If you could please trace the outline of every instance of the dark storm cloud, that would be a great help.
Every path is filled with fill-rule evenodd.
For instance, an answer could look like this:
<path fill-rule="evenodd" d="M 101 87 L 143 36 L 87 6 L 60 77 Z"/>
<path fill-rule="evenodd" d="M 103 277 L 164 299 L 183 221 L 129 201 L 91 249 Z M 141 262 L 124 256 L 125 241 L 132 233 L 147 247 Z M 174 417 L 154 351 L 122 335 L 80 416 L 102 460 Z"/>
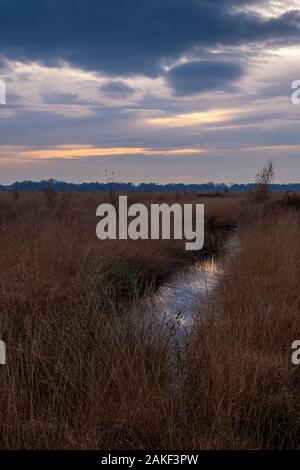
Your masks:
<path fill-rule="evenodd" d="M 274 19 L 263 20 L 257 16 L 241 13 L 233 13 L 231 7 L 249 2 L 237 0 L 82 0 L 0 0 L 1 29 L 0 34 L 0 52 L 8 57 L 42 61 L 51 65 L 61 58 L 79 67 L 116 74 L 126 74 L 143 73 L 150 76 L 159 75 L 162 62 L 178 58 L 181 54 L 190 52 L 194 47 L 206 48 L 218 45 L 238 45 L 253 41 L 269 40 L 276 41 L 288 41 L 299 37 L 299 16 L 295 11 Z"/>
<path fill-rule="evenodd" d="M 178 96 L 190 95 L 201 92 L 220 89 L 224 90 L 230 86 L 233 82 L 241 77 L 243 73 L 243 69 L 239 64 L 235 63 L 220 61 L 210 61 L 205 60 L 186 63 L 173 67 L 167 75 L 169 83 Z"/>

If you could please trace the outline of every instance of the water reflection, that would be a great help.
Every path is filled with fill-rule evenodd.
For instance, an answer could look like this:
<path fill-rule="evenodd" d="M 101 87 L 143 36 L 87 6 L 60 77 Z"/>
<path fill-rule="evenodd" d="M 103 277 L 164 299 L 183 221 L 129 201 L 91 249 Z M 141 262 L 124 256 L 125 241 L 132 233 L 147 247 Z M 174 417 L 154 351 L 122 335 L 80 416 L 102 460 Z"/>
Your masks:
<path fill-rule="evenodd" d="M 181 333 L 189 330 L 193 323 L 196 314 L 202 311 L 209 311 L 208 306 L 212 304 L 213 298 L 211 293 L 222 277 L 224 270 L 224 263 L 233 252 L 235 252 L 238 246 L 238 239 L 236 235 L 232 235 L 227 241 L 224 246 L 223 255 L 218 257 L 213 257 L 197 263 L 186 269 L 176 273 L 152 296 L 145 302 L 143 309 L 146 314 L 150 314 L 161 324 L 166 324 L 170 323 L 176 326 L 176 332 Z"/>
<path fill-rule="evenodd" d="M 220 262 L 213 258 L 194 265 L 190 268 L 179 272 L 174 275 L 170 279 L 154 296 L 151 300 L 151 309 L 153 314 L 159 319 L 166 321 L 176 321 L 177 327 L 182 328 L 186 328 L 192 325 L 194 314 L 199 306 L 199 302 L 208 302 L 210 293 L 218 282 L 222 274 L 223 270 Z"/>

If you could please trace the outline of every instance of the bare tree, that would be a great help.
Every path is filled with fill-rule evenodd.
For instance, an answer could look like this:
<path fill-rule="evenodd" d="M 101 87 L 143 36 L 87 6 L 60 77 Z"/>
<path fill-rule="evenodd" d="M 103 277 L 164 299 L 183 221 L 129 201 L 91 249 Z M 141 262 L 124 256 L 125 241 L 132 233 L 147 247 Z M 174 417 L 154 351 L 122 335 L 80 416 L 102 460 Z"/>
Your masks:
<path fill-rule="evenodd" d="M 54 182 L 54 181 L 51 177 L 50 179 L 44 182 L 44 186 L 43 189 L 45 196 L 46 203 L 49 208 L 52 208 L 54 204 L 55 195 Z"/>
<path fill-rule="evenodd" d="M 270 192 L 270 184 L 274 181 L 275 177 L 275 165 L 273 160 L 269 160 L 261 170 L 257 173 L 255 181 L 256 185 L 255 194 L 257 202 L 262 202 L 266 200 L 269 196 Z"/>
<path fill-rule="evenodd" d="M 117 195 L 114 187 L 115 181 L 115 173 L 114 171 L 110 172 L 106 169 L 105 170 L 105 175 L 106 183 L 107 183 L 109 187 L 110 203 L 115 206 L 116 206 L 117 202 Z"/>
<path fill-rule="evenodd" d="M 19 183 L 17 182 L 15 182 L 13 190 L 15 199 L 18 200 L 20 198 L 19 187 Z"/>

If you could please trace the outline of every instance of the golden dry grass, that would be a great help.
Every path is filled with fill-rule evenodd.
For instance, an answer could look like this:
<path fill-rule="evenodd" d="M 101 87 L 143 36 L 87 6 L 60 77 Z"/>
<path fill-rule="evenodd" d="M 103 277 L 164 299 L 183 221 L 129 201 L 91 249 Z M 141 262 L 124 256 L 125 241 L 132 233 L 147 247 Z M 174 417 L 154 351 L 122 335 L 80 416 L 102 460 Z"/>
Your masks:
<path fill-rule="evenodd" d="M 187 358 L 189 369 L 185 375 L 182 395 L 188 396 L 188 403 L 193 403 L 190 420 L 196 428 L 198 422 L 205 423 L 202 435 L 195 432 L 190 438 L 196 448 L 203 443 L 203 435 L 207 438 L 205 446 L 216 448 L 299 448 L 300 414 L 299 400 L 300 370 L 291 361 L 291 343 L 300 336 L 300 240 L 300 218 L 297 212 L 286 213 L 281 211 L 268 213 L 243 232 L 240 252 L 230 261 L 226 274 L 215 295 L 220 310 L 217 320 L 199 323 L 194 332 Z"/>
<path fill-rule="evenodd" d="M 290 345 L 299 335 L 299 278 L 299 218 L 296 211 L 274 210 L 266 217 L 263 209 L 250 208 L 244 196 L 215 198 L 180 195 L 180 202 L 205 202 L 208 226 L 212 237 L 223 227 L 243 222 L 241 250 L 229 264 L 223 281 L 216 292 L 215 304 L 219 316 L 203 323 L 201 313 L 182 358 L 183 365 L 176 388 L 171 387 L 171 330 L 160 331 L 132 312 L 130 306 L 137 298 L 150 292 L 172 272 L 187 261 L 181 245 L 165 242 L 100 242 L 95 235 L 95 209 L 108 195 L 62 193 L 49 198 L 46 194 L 24 194 L 17 200 L 10 194 L 0 194 L 0 332 L 8 351 L 7 366 L 1 366 L 0 431 L 0 447 L 4 449 L 42 449 L 65 448 L 136 449 L 297 447 L 299 420 L 297 393 L 299 384 L 297 367 L 290 365 Z M 176 200 L 177 195 L 135 195 L 130 195 L 130 201 L 152 202 Z M 245 210 L 249 211 L 250 225 L 245 224 Z"/>

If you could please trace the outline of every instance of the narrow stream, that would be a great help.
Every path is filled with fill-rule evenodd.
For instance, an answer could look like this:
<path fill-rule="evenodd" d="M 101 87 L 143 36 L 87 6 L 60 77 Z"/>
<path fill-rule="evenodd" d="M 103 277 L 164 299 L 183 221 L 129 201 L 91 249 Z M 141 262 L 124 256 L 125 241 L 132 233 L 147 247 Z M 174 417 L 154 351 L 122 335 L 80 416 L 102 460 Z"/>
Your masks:
<path fill-rule="evenodd" d="M 208 307 L 213 300 L 212 292 L 222 278 L 224 270 L 224 264 L 229 257 L 236 252 L 239 245 L 239 239 L 236 233 L 232 233 L 228 238 L 224 244 L 221 254 L 194 264 L 189 267 L 174 274 L 159 290 L 143 303 L 143 309 L 146 314 L 150 313 L 161 326 L 170 324 L 175 326 L 177 338 L 189 332 L 195 320 L 195 315 L 202 311 L 209 311 Z"/>

